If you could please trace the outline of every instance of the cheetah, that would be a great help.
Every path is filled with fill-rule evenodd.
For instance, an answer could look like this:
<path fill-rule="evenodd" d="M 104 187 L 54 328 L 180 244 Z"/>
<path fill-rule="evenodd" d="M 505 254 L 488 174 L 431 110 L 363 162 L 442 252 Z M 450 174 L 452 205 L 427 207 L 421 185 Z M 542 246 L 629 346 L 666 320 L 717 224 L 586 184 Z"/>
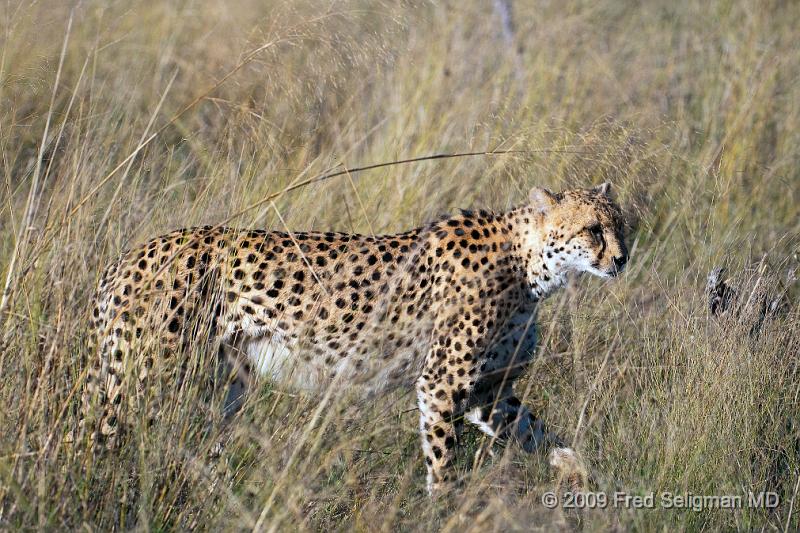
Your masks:
<path fill-rule="evenodd" d="M 122 427 L 123 408 L 136 402 L 128 396 L 141 393 L 159 362 L 188 351 L 181 349 L 201 342 L 230 373 L 224 416 L 237 412 L 245 392 L 259 376 L 293 389 L 319 391 L 334 384 L 363 387 L 366 394 L 378 394 L 393 387 L 415 388 L 419 412 L 419 427 L 430 495 L 453 481 L 452 464 L 458 435 L 465 419 L 490 436 L 517 443 L 527 452 L 564 444 L 514 396 L 513 384 L 531 361 L 536 343 L 536 305 L 566 282 L 569 273 L 587 272 L 606 279 L 620 274 L 628 259 L 621 212 L 610 196 L 609 185 L 554 193 L 535 187 L 524 204 L 505 212 L 463 211 L 401 234 L 371 236 L 329 232 L 291 232 L 252 230 L 207 226 L 175 231 L 123 252 L 102 274 L 93 307 L 94 353 L 83 394 L 80 427 L 98 441 L 113 442 Z M 158 349 L 143 349 L 148 338 Z"/>

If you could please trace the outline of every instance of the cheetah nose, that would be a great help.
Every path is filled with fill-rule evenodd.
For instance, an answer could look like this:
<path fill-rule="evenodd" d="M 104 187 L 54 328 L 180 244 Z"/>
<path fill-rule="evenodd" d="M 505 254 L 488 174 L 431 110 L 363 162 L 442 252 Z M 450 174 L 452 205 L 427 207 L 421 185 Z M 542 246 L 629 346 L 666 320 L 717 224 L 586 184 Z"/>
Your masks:
<path fill-rule="evenodd" d="M 627 257 L 625 255 L 621 256 L 615 257 L 614 256 L 613 261 L 615 269 L 615 272 L 618 273 L 622 272 L 627 261 Z"/>

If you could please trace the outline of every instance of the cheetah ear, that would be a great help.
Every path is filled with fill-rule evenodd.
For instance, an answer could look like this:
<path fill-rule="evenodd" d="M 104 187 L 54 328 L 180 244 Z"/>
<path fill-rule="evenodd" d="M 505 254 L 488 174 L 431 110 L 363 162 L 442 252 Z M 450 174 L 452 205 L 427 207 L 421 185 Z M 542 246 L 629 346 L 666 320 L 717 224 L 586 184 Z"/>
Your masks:
<path fill-rule="evenodd" d="M 532 207 L 541 213 L 545 213 L 558 204 L 558 198 L 550 191 L 544 188 L 536 187 L 531 189 L 529 196 L 529 202 Z"/>
<path fill-rule="evenodd" d="M 609 194 L 611 190 L 611 183 L 609 182 L 605 182 L 593 188 L 593 191 L 605 196 L 609 196 Z"/>

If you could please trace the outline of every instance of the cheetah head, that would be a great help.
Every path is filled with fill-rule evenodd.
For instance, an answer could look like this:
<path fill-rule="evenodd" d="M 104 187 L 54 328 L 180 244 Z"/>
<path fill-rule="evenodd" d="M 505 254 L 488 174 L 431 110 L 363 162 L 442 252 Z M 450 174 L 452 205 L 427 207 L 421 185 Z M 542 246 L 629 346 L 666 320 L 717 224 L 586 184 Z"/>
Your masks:
<path fill-rule="evenodd" d="M 620 210 L 609 196 L 610 184 L 605 183 L 595 188 L 569 190 L 556 194 L 542 188 L 535 188 L 529 193 L 530 206 L 543 217 L 540 232 L 537 236 L 544 269 L 554 276 L 561 277 L 570 272 L 587 272 L 605 278 L 617 276 L 623 270 L 629 256 L 623 238 L 623 219 Z"/>

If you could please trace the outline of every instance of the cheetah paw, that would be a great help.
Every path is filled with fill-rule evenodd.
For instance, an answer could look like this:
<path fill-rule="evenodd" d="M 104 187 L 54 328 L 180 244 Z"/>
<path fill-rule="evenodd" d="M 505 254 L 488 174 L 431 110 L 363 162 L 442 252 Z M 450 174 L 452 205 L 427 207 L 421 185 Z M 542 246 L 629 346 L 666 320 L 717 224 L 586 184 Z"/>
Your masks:
<path fill-rule="evenodd" d="M 573 449 L 566 447 L 559 447 L 553 449 L 548 458 L 550 466 L 555 469 L 557 476 L 558 484 L 566 482 L 570 490 L 574 493 L 580 492 L 585 489 L 586 483 L 586 468 L 581 460 Z"/>

